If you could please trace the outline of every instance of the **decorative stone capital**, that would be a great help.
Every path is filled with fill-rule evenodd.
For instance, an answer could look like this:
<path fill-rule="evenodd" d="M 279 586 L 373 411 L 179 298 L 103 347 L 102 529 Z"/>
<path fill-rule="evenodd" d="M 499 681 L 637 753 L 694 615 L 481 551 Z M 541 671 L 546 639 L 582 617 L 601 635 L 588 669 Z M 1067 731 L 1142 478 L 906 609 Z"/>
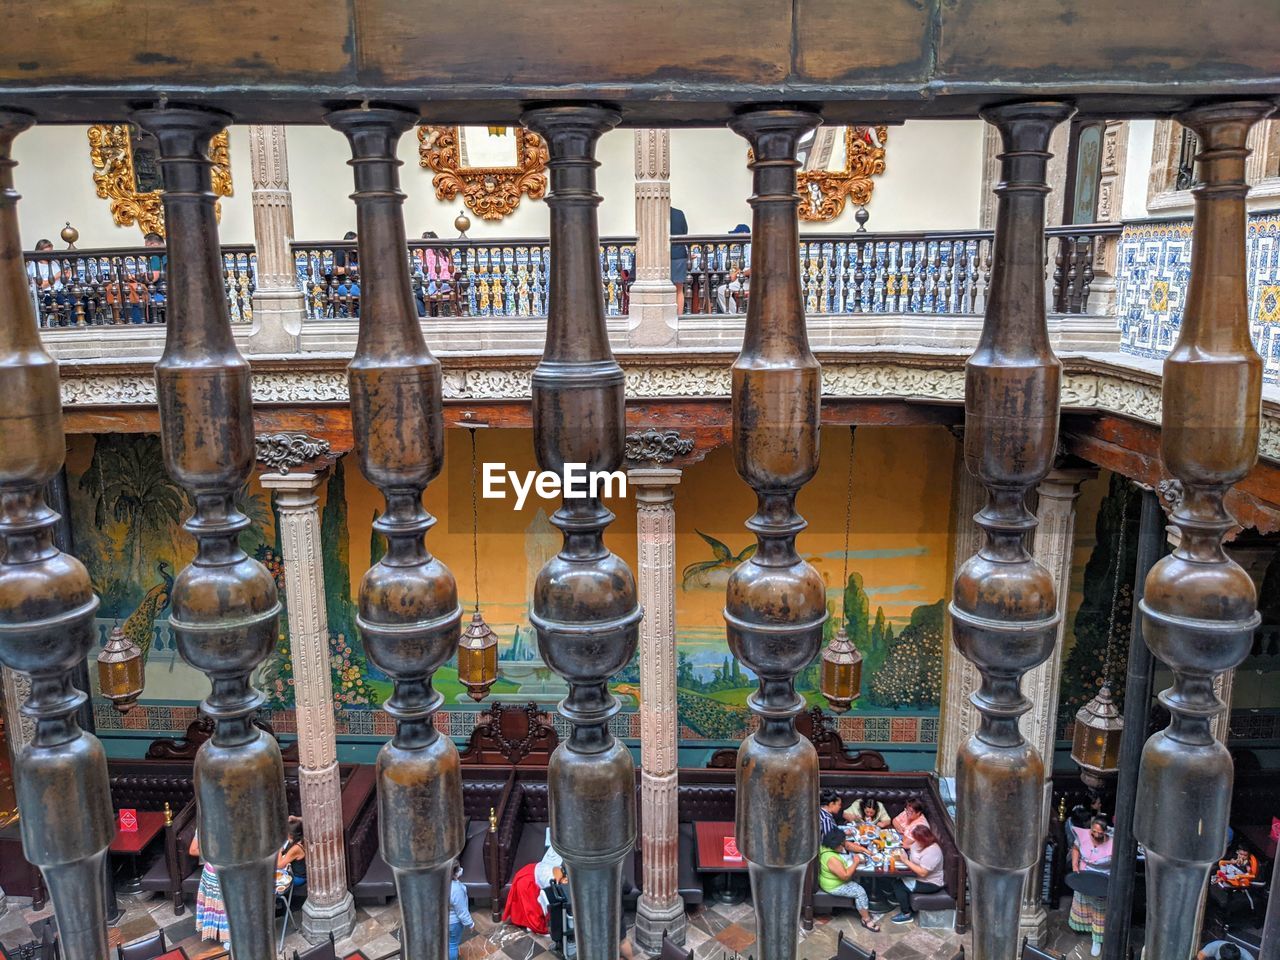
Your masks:
<path fill-rule="evenodd" d="M 291 469 L 329 453 L 330 445 L 328 441 L 299 433 L 275 433 L 255 437 L 255 455 L 258 462 L 276 469 L 279 475 L 288 475 Z"/>
<path fill-rule="evenodd" d="M 625 460 L 630 463 L 665 464 L 691 452 L 696 444 L 692 438 L 682 437 L 677 430 L 664 430 L 649 429 L 626 435 Z"/>

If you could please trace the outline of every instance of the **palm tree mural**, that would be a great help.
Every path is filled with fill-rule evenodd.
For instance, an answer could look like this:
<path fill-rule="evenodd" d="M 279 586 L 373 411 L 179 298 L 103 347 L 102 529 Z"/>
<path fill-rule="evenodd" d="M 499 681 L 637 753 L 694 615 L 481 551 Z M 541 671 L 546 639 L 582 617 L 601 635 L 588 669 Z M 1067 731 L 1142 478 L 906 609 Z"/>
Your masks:
<path fill-rule="evenodd" d="M 100 529 L 111 521 L 125 525 L 124 550 L 129 582 L 139 584 L 147 577 L 144 568 L 145 540 L 158 535 L 168 538 L 186 510 L 186 498 L 182 491 L 169 477 L 165 469 L 159 436 L 154 435 L 105 434 L 97 437 L 90 467 L 79 481 L 79 488 L 94 497 L 94 524 Z"/>

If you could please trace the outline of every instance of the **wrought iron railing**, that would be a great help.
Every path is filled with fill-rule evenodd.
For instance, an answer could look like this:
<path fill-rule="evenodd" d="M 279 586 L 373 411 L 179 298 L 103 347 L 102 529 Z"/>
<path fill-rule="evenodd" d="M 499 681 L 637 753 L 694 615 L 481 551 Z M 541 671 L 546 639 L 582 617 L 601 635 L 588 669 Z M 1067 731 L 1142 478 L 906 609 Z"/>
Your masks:
<path fill-rule="evenodd" d="M 807 314 L 911 313 L 977 315 L 983 311 L 990 279 L 992 230 L 968 231 L 802 235 L 800 239 L 801 281 Z M 750 293 L 751 237 L 747 233 L 677 237 L 688 246 L 690 269 L 684 286 L 686 314 L 743 314 Z M 1045 275 L 1052 312 L 1086 314 L 1096 259 L 1105 238 L 1119 235 L 1119 224 L 1093 224 L 1049 228 Z"/>
<path fill-rule="evenodd" d="M 546 315 L 550 262 L 549 241 L 545 238 L 520 238 L 491 241 L 463 239 L 448 241 L 416 240 L 408 243 L 413 290 L 419 316 L 530 317 Z M 359 265 L 355 241 L 294 242 L 291 246 L 299 288 L 303 291 L 308 319 L 353 319 L 359 316 Z M 612 316 L 626 315 L 629 309 L 628 290 L 635 273 L 635 238 L 603 238 L 600 243 L 600 258 L 606 314 Z"/>
<path fill-rule="evenodd" d="M 168 257 L 164 247 L 129 247 L 85 250 L 35 251 L 24 253 L 29 288 L 41 328 L 164 324 L 168 299 L 167 279 Z M 257 286 L 257 254 L 251 244 L 222 246 L 224 285 L 233 323 L 252 320 L 252 296 Z"/>

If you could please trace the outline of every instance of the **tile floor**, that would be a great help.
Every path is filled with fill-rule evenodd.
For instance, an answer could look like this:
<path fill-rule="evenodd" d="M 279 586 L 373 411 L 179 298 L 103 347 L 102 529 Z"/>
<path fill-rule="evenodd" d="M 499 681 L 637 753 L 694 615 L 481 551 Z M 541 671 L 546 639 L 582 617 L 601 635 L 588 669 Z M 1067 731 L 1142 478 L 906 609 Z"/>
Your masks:
<path fill-rule="evenodd" d="M 915 924 L 892 925 L 887 914 L 881 917 L 882 932 L 872 934 L 861 928 L 852 912 L 840 911 L 831 917 L 818 916 L 813 931 L 802 932 L 799 960 L 828 960 L 834 955 L 838 931 L 867 948 L 876 950 L 878 960 L 951 960 L 962 943 L 971 957 L 970 936 L 958 936 L 949 930 L 924 929 Z M 750 903 L 734 905 L 710 903 L 690 911 L 686 945 L 694 950 L 695 960 L 733 960 L 735 953 L 744 958 L 752 957 L 756 934 L 756 918 Z M 120 897 L 121 919 L 112 929 L 112 944 L 129 942 L 163 928 L 168 945 L 182 945 L 192 960 L 220 951 L 215 944 L 199 941 L 195 936 L 193 908 L 189 906 L 181 916 L 175 916 L 171 902 L 161 896 L 144 894 Z M 550 938 L 533 935 L 520 928 L 492 921 L 487 907 L 473 910 L 477 930 L 464 938 L 460 960 L 552 960 Z M 350 937 L 337 943 L 340 958 L 358 951 L 370 960 L 379 960 L 397 951 L 399 944 L 393 934 L 400 922 L 395 902 L 386 906 L 358 907 L 356 925 Z M 0 943 L 8 948 L 31 939 L 31 925 L 50 915 L 50 909 L 31 911 L 29 901 L 11 898 L 9 912 L 0 918 Z M 1065 909 L 1051 912 L 1049 947 L 1065 954 L 1068 960 L 1089 960 L 1089 941 L 1068 929 Z M 287 958 L 308 946 L 296 929 L 301 912 L 295 911 L 283 954 Z"/>

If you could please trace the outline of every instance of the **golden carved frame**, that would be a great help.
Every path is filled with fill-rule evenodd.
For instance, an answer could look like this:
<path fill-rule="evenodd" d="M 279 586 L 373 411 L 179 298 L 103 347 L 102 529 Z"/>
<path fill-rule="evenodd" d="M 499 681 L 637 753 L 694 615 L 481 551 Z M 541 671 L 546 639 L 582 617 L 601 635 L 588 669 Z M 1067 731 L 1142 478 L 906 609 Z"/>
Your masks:
<path fill-rule="evenodd" d="M 869 202 L 874 188 L 872 178 L 885 172 L 885 146 L 887 142 L 887 126 L 879 125 L 873 129 L 879 146 L 870 141 L 866 134 L 870 128 L 863 126 L 845 126 L 846 166 L 841 171 L 810 171 L 798 173 L 798 186 L 801 197 L 799 215 L 801 220 L 829 222 L 836 219 L 844 210 L 847 202 L 861 207 Z M 817 187 L 819 198 L 816 203 L 810 187 L 811 183 Z"/>
<path fill-rule="evenodd" d="M 93 176 L 98 197 L 110 200 L 110 207 L 114 222 L 121 227 L 136 224 L 144 234 L 153 232 L 165 237 L 165 230 L 161 191 L 138 192 L 133 159 L 132 143 L 128 124 L 100 124 L 89 127 L 88 134 L 91 161 L 95 170 Z M 229 133 L 225 129 L 212 137 L 208 155 L 212 163 L 212 182 L 214 195 L 227 198 L 233 194 L 229 149 Z M 220 219 L 220 203 L 215 205 L 215 213 Z"/>
<path fill-rule="evenodd" d="M 418 129 L 420 165 L 435 172 L 432 182 L 439 200 L 451 200 L 461 194 L 467 207 L 484 220 L 500 220 L 515 211 L 524 194 L 531 199 L 542 199 L 547 189 L 546 164 L 549 158 L 547 146 L 540 136 L 520 127 L 515 127 L 517 167 L 463 167 L 460 158 L 461 143 L 460 128 L 455 126 L 423 126 Z"/>

